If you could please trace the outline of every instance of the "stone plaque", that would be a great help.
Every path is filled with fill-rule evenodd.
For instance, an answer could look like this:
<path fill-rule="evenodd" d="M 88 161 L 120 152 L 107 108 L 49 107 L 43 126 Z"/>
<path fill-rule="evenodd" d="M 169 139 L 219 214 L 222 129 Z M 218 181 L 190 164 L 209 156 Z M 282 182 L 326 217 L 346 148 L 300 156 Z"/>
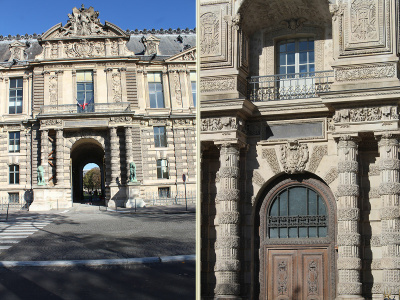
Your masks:
<path fill-rule="evenodd" d="M 280 124 L 266 124 L 266 130 L 265 139 L 270 140 L 293 139 L 311 139 L 324 138 L 325 134 L 324 133 L 324 121 L 319 121 L 317 122 L 304 122 L 300 123 Z"/>
<path fill-rule="evenodd" d="M 74 127 L 72 128 L 81 127 L 95 127 L 102 126 L 107 127 L 108 125 L 108 121 L 106 120 L 73 120 L 69 121 L 64 121 L 64 127 Z"/>

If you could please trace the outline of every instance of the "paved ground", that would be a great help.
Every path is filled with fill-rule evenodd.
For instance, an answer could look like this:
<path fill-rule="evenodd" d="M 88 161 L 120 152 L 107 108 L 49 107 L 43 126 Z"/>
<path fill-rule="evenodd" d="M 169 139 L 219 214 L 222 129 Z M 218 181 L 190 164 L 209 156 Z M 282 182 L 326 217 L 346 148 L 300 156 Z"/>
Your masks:
<path fill-rule="evenodd" d="M 164 210 L 157 206 L 152 214 L 151 207 L 136 213 L 121 210 L 117 212 L 107 211 L 103 208 L 83 206 L 79 206 L 67 211 L 44 213 L 12 213 L 6 223 L 11 224 L 16 221 L 29 217 L 38 221 L 51 218 L 53 222 L 16 244 L 0 253 L 0 261 L 80 260 L 97 259 L 112 259 L 144 257 L 183 255 L 190 255 L 195 254 L 195 212 L 186 212 L 184 206 L 168 207 Z"/>
<path fill-rule="evenodd" d="M 166 256 L 189 255 L 195 254 L 195 210 L 193 205 L 186 211 L 185 206 L 151 207 L 134 210 L 124 209 L 116 211 L 107 211 L 103 208 L 93 206 L 77 205 L 73 209 L 38 213 L 32 212 L 12 212 L 6 223 L 4 214 L 0 214 L 0 245 L 8 245 L 0 249 L 0 263 L 14 261 L 33 261 L 29 264 L 38 264 L 42 261 L 99 260 L 115 260 L 132 261 L 136 258 L 159 257 L 164 261 Z M 148 263 L 124 263 L 116 265 L 107 264 L 92 266 L 77 265 L 58 267 L 42 267 L 38 266 L 22 267 L 0 267 L 0 300 L 40 300 L 121 299 L 195 299 L 195 262 L 193 258 L 188 260 Z M 1 240 L 5 241 L 14 242 L 1 244 Z"/>

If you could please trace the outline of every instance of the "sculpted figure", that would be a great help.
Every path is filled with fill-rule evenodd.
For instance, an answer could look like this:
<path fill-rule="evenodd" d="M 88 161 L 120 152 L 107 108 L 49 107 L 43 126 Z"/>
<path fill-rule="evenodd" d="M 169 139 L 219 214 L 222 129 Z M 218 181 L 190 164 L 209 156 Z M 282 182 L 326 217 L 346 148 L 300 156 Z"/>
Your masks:
<path fill-rule="evenodd" d="M 130 172 L 129 178 L 129 182 L 137 182 L 136 173 L 136 166 L 134 162 L 130 162 L 129 166 Z"/>
<path fill-rule="evenodd" d="M 45 185 L 44 174 L 44 170 L 43 166 L 39 165 L 41 166 L 38 166 L 37 173 L 38 173 L 37 177 L 38 185 L 43 186 L 41 185 Z"/>

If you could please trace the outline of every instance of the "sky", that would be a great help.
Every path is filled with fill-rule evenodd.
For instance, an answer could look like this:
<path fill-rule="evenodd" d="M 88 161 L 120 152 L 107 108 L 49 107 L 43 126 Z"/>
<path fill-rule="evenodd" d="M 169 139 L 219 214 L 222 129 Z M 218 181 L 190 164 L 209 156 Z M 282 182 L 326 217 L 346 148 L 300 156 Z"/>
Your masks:
<path fill-rule="evenodd" d="M 7 35 L 41 34 L 60 22 L 65 25 L 68 19 L 68 14 L 72 12 L 73 7 L 81 8 L 82 2 L 86 8 L 93 6 L 94 10 L 99 12 L 99 19 L 103 25 L 105 20 L 119 26 L 122 30 L 149 29 L 160 29 L 195 28 L 195 14 L 196 0 L 147 0 L 143 1 L 131 0 L 118 0 L 74 1 L 66 0 L 62 1 L 52 0 L 41 0 L 37 1 L 29 0 L 12 1 L 8 0 L 0 0 L 1 13 L 0 22 L 0 35 L 7 36 Z"/>

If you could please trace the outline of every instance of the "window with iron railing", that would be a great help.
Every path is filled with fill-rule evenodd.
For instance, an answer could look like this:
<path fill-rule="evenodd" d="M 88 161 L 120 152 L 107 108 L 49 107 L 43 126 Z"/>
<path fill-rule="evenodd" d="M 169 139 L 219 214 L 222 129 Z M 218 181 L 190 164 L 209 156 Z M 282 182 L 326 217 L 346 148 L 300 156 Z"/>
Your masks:
<path fill-rule="evenodd" d="M 287 100 L 292 99 L 317 98 L 319 93 L 329 91 L 333 78 L 333 71 L 315 71 L 315 63 L 314 38 L 301 38 L 299 39 L 288 39 L 279 41 L 276 45 L 276 75 L 260 76 L 254 76 L 249 79 L 249 96 L 251 101 Z"/>
<path fill-rule="evenodd" d="M 93 112 L 94 108 L 94 91 L 93 78 L 92 71 L 76 71 L 77 81 L 77 96 L 78 112 L 82 113 L 87 112 Z"/>

